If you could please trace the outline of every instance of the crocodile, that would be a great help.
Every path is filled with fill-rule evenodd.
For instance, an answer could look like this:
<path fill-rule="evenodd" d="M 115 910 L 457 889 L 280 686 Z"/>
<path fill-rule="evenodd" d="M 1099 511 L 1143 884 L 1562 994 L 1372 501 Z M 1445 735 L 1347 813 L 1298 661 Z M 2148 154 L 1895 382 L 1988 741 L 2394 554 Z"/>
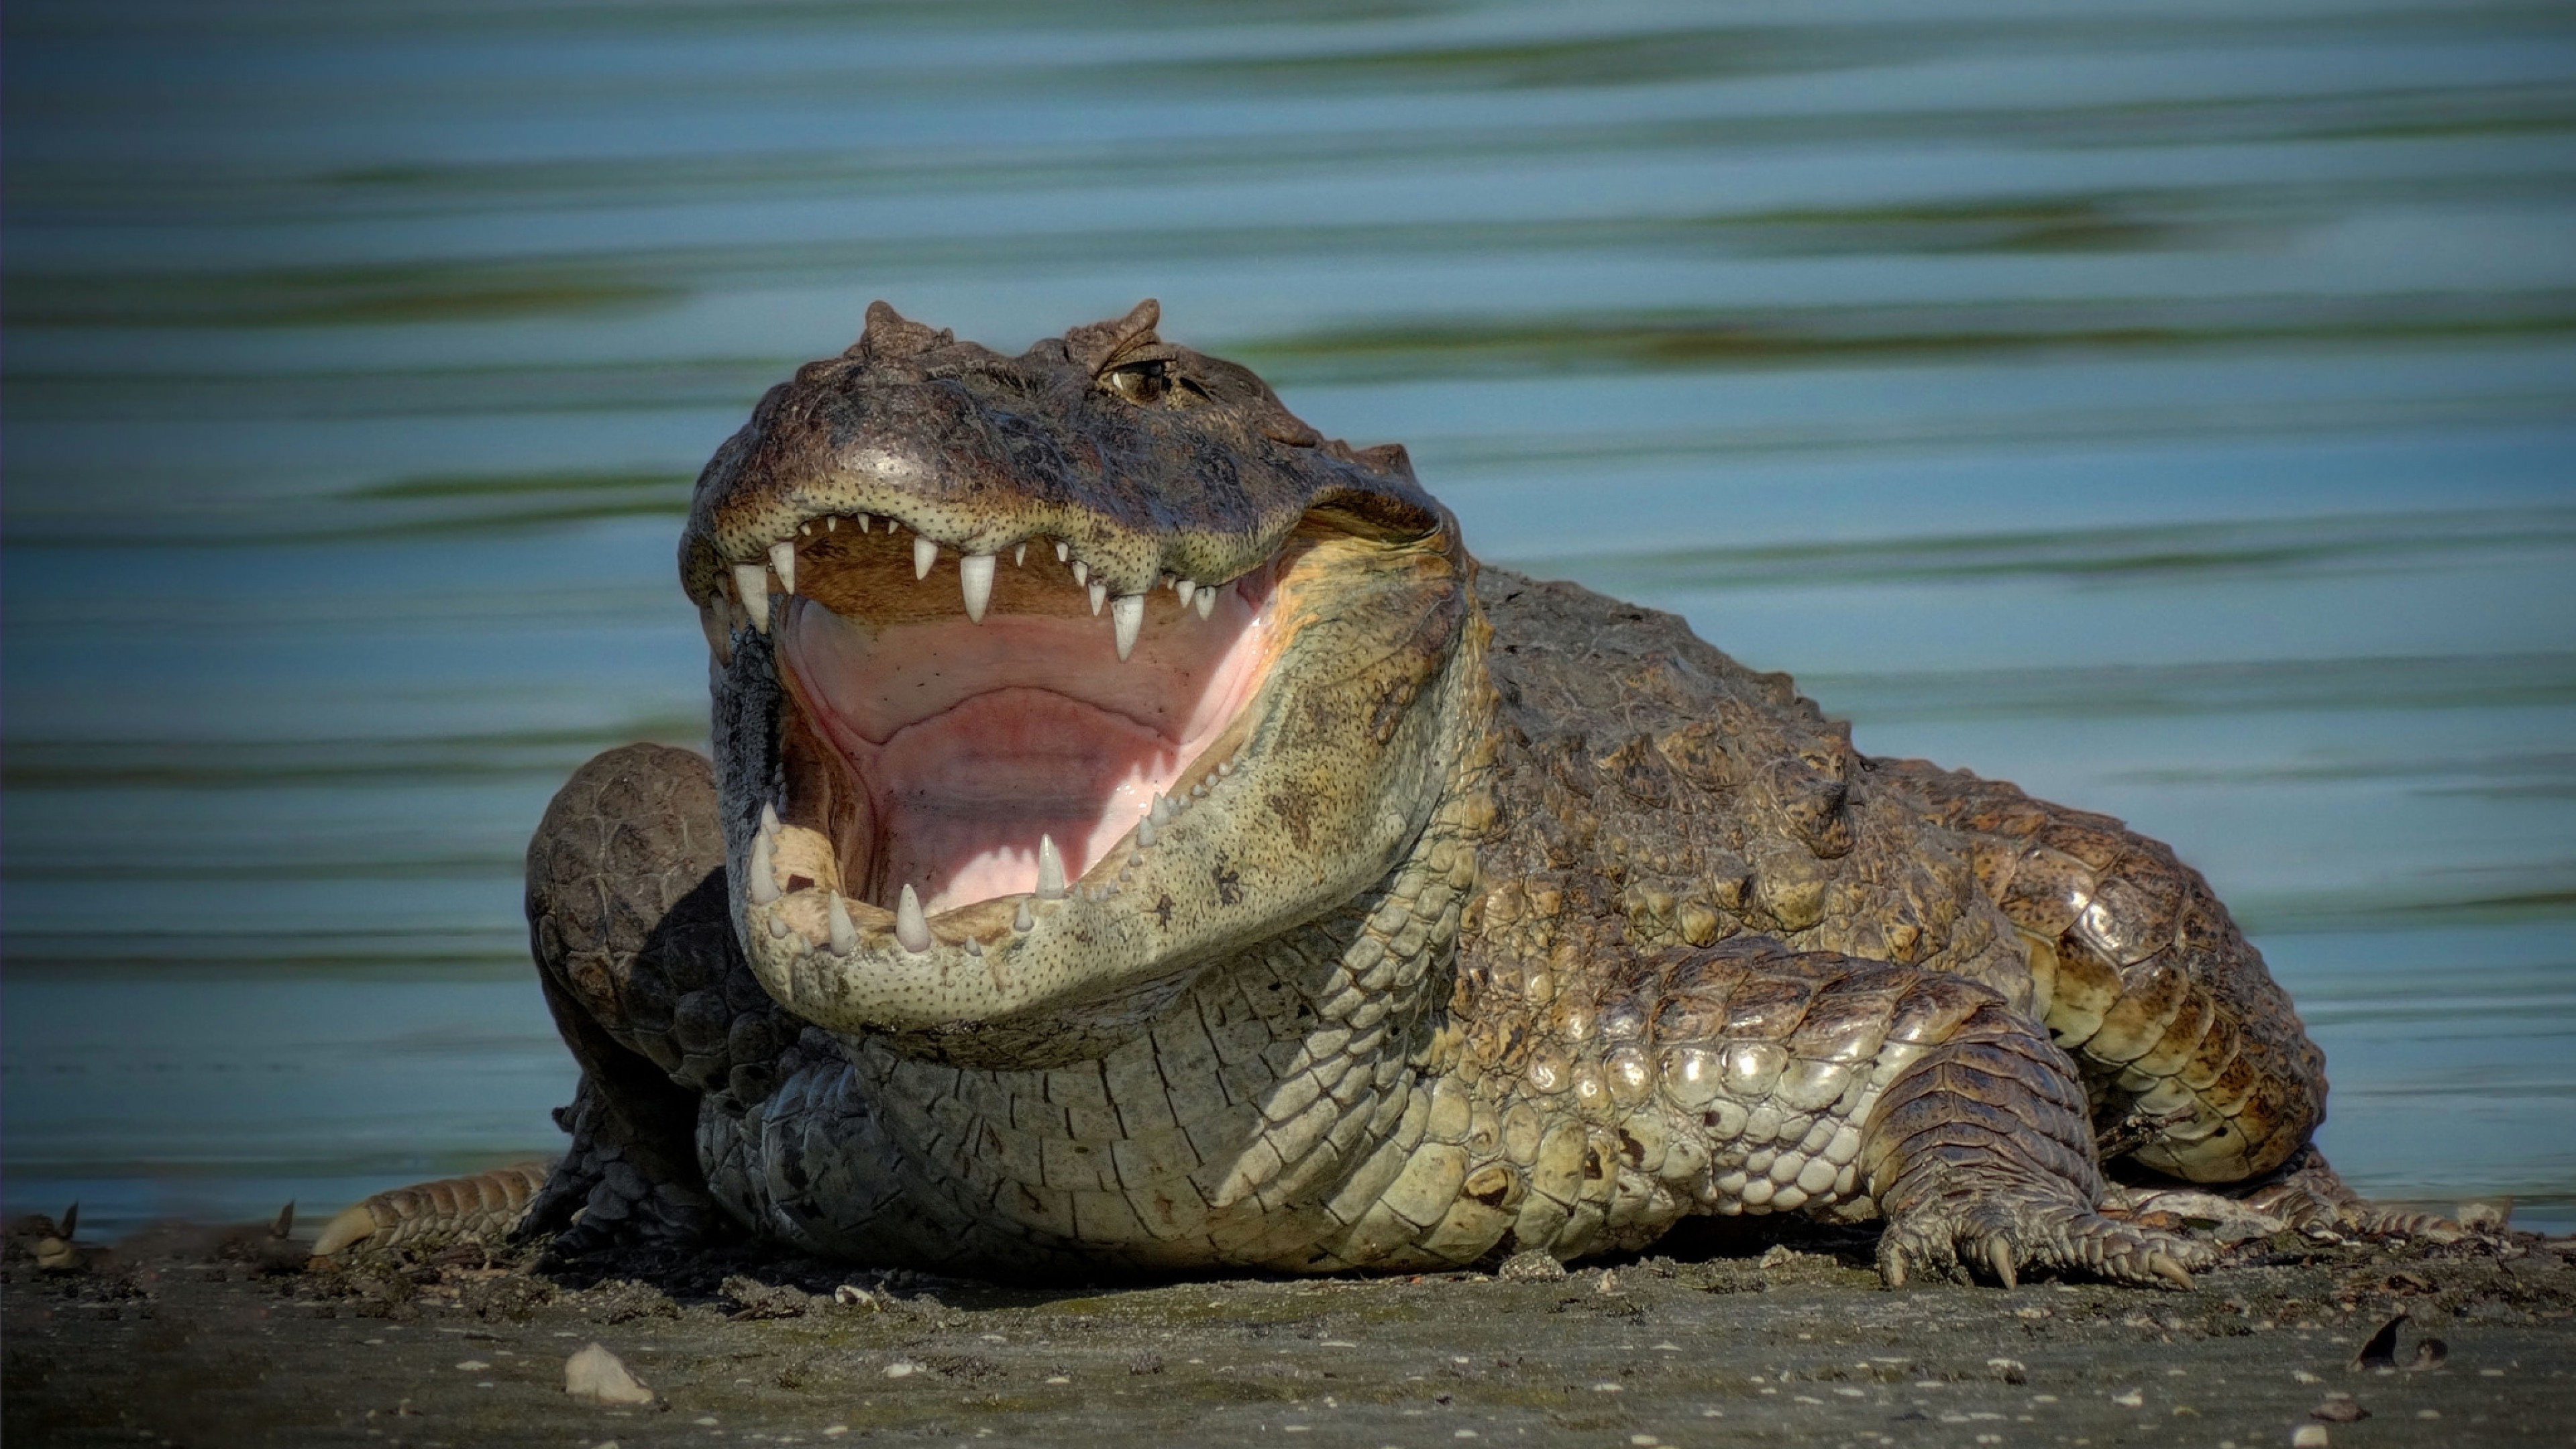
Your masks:
<path fill-rule="evenodd" d="M 1925 761 L 1867 756 L 1782 674 L 1751 671 L 1664 614 L 1476 562 L 1397 444 L 1356 449 L 1307 427 L 1253 371 L 1162 340 L 1151 302 L 1007 357 L 873 304 L 858 342 L 771 389 L 697 479 L 678 564 L 709 644 L 713 757 L 642 743 L 594 758 L 553 799 L 528 851 L 526 905 L 542 994 L 582 1072 L 562 1162 L 380 1194 L 334 1220 L 323 1252 L 481 1227 L 577 1247 L 741 1232 L 838 1260 L 973 1273 L 1427 1270 L 1641 1250 L 1686 1217 L 1800 1214 L 1877 1229 L 1884 1280 L 2059 1273 L 2182 1285 L 2217 1252 L 2104 1174 L 2385 1227 L 2310 1146 L 2327 1097 L 2322 1051 L 2201 876 L 2123 824 Z"/>

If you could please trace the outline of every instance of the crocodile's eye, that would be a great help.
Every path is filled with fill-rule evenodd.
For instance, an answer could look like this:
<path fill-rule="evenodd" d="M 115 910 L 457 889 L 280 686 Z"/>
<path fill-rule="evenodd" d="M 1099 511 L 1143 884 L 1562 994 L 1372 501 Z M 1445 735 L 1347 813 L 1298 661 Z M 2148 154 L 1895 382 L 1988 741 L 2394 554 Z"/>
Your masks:
<path fill-rule="evenodd" d="M 1164 397 L 1169 388 L 1168 363 L 1158 360 L 1121 365 L 1103 374 L 1101 380 L 1104 385 L 1124 399 L 1140 405 L 1156 403 Z"/>

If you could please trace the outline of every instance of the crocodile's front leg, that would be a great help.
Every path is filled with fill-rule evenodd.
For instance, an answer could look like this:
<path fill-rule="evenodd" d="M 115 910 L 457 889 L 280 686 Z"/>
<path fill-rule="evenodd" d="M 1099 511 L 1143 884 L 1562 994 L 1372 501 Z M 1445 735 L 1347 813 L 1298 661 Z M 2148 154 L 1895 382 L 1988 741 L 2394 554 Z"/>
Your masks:
<path fill-rule="evenodd" d="M 711 1099 L 740 1108 L 767 1096 L 803 1027 L 764 994 L 744 963 L 730 923 L 714 782 L 707 761 L 687 751 L 640 743 L 607 752 L 589 762 L 557 793 L 529 847 L 526 897 L 533 951 L 545 1000 L 582 1073 L 575 1101 L 556 1115 L 574 1141 L 531 1202 L 523 1187 L 529 1169 L 379 1194 L 349 1209 L 325 1234 L 326 1252 L 360 1243 L 392 1244 L 450 1235 L 565 1233 L 560 1245 L 576 1249 L 612 1241 L 691 1241 L 717 1222 L 697 1147 L 701 1117 Z"/>
<path fill-rule="evenodd" d="M 2025 1263 L 2080 1268 L 2132 1283 L 2162 1279 L 2188 1287 L 2184 1263 L 2203 1267 L 2214 1259 L 2205 1246 L 2107 1219 L 2096 1211 L 2106 1191 L 2095 1158 L 2084 1093 L 2071 1063 L 2036 1024 L 1994 999 L 1972 1004 L 1941 1040 L 1895 1072 L 1867 1113 L 1860 1158 L 1870 1198 L 1888 1222 L 1878 1256 L 1890 1286 L 1901 1285 L 1917 1266 L 1943 1270 L 1963 1262 L 1986 1268 L 2009 1287 Z M 1961 993 L 1932 984 L 1910 1015 L 1903 1005 L 1880 1059 L 1899 1054 L 1923 1028 L 1958 1011 Z"/>
<path fill-rule="evenodd" d="M 2028 1265 L 2068 1268 L 2137 1283 L 2186 1281 L 2185 1269 L 2212 1261 L 2205 1246 L 2106 1218 L 2082 1088 L 2068 1058 L 1994 990 L 1949 973 L 1740 938 L 1706 950 L 1665 952 L 1637 962 L 1596 993 L 1537 1001 L 1506 972 L 1488 976 L 1485 1019 L 1466 1034 L 1468 1053 L 1488 1059 L 1479 1080 L 1506 1083 L 1497 1153 L 1511 1167 L 1514 1114 L 1535 1108 L 1536 1122 L 1603 1123 L 1618 1180 L 1602 1215 L 1569 1214 L 1537 1171 L 1525 1169 L 1526 1195 L 1480 1165 L 1467 1187 L 1518 1211 L 1512 1241 L 1567 1256 L 1646 1243 L 1680 1213 L 1759 1214 L 1799 1211 L 1841 1220 L 1886 1219 L 1879 1261 L 1890 1283 L 1964 1263 L 2010 1282 Z"/>

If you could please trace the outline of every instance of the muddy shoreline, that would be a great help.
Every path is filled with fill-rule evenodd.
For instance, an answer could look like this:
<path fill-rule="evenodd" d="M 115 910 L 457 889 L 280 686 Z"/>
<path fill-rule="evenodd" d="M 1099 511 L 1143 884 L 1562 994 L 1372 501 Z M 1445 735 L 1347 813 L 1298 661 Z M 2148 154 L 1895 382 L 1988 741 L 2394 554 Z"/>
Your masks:
<path fill-rule="evenodd" d="M 5 1263 L 0 1425 L 10 1445 L 594 1445 L 856 1443 L 1459 1445 L 2292 1445 L 2504 1444 L 2576 1442 L 2576 1242 L 2524 1236 L 2444 1247 L 2258 1243 L 2184 1293 L 2076 1281 L 1880 1288 L 1863 1239 L 1819 1234 L 1775 1244 L 1711 1235 L 1656 1255 L 1552 1276 L 1538 1265 L 1410 1278 L 1254 1279 L 1026 1287 L 865 1271 L 742 1250 L 566 1264 L 463 1247 L 423 1258 L 323 1266 L 262 1230 L 157 1229 L 68 1268 L 37 1266 L 34 1227 L 20 1225 Z M 592 1341 L 614 1352 L 657 1396 L 651 1406 L 605 1407 L 566 1395 L 565 1359 Z M 2390 1366 L 2353 1367 L 2365 1340 L 2401 1311 Z"/>

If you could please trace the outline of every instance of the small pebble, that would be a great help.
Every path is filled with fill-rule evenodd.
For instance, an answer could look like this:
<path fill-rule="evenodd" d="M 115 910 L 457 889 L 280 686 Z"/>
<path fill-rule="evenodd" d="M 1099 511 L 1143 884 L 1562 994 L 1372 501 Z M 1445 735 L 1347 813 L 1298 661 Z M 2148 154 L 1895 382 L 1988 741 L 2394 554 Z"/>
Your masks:
<path fill-rule="evenodd" d="M 2140 1407 L 2144 1403 L 2142 1390 L 2132 1389 L 2122 1393 L 2111 1396 L 2110 1402 L 2126 1407 Z"/>
<path fill-rule="evenodd" d="M 594 1340 L 569 1357 L 565 1366 L 565 1392 L 571 1397 L 607 1405 L 649 1405 L 656 1399 L 653 1391 L 631 1372 L 621 1359 Z"/>
<path fill-rule="evenodd" d="M 2294 1449 L 2327 1449 L 2331 1442 L 2327 1427 L 2320 1423 L 2308 1423 L 2297 1427 L 2290 1438 Z"/>
<path fill-rule="evenodd" d="M 478 1372 L 488 1370 L 491 1366 L 488 1362 L 477 1359 L 469 1359 L 456 1363 L 455 1368 L 460 1371 L 467 1372 Z"/>
<path fill-rule="evenodd" d="M 897 1361 L 886 1365 L 882 1375 L 892 1380 L 911 1376 L 917 1371 L 918 1366 L 908 1361 Z"/>
<path fill-rule="evenodd" d="M 1045 1382 L 1052 1385 L 1059 1384 L 1069 1384 L 1073 1381 L 1067 1376 L 1052 1376 L 1045 1380 Z"/>
<path fill-rule="evenodd" d="M 1592 1384 L 1593 1391 L 1601 1393 L 1616 1393 L 1623 1392 L 1623 1386 L 1615 1382 L 1605 1381 Z"/>

